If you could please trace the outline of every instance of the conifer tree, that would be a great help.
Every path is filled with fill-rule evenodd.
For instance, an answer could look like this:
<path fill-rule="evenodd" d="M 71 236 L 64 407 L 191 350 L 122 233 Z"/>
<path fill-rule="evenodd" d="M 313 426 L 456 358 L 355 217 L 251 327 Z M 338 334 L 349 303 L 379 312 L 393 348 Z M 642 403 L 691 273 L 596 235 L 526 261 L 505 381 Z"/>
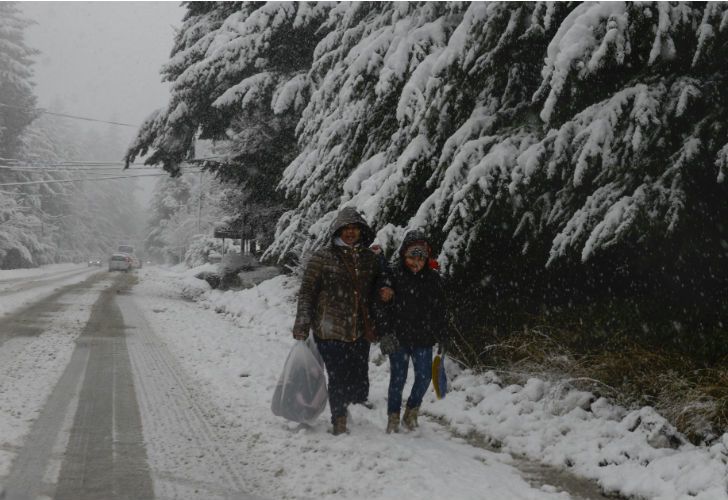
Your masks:
<path fill-rule="evenodd" d="M 151 207 L 151 213 L 147 221 L 147 227 L 144 238 L 144 244 L 145 252 L 149 257 L 159 261 L 166 261 L 180 249 L 170 247 L 166 232 L 170 223 L 179 213 L 186 212 L 188 203 L 190 199 L 191 184 L 189 179 L 185 175 L 174 178 L 160 178 L 156 185 L 152 194 Z"/>
<path fill-rule="evenodd" d="M 23 210 L 37 217 L 38 234 L 42 234 L 43 247 L 29 249 L 29 259 L 24 265 L 85 260 L 89 258 L 102 258 L 114 251 L 120 241 L 136 237 L 137 225 L 143 216 L 134 195 L 135 180 L 111 180 L 99 182 L 55 182 L 107 176 L 109 170 L 88 170 L 92 167 L 73 167 L 73 161 L 86 162 L 97 159 L 113 150 L 114 143 L 105 140 L 106 135 L 90 134 L 95 137 L 93 147 L 88 146 L 89 133 L 75 122 L 43 115 L 27 128 L 21 137 L 22 145 L 19 154 L 21 161 L 15 163 L 17 170 L 11 171 L 16 180 L 34 183 L 15 187 L 16 198 L 22 201 Z M 62 104 L 56 102 L 55 109 L 62 109 Z M 36 184 L 41 179 L 50 182 Z"/>
<path fill-rule="evenodd" d="M 674 294 L 674 301 L 717 303 L 728 281 L 725 177 L 727 166 L 725 67 L 728 8 L 725 3 L 521 2 L 383 2 L 338 3 L 307 17 L 317 37 L 310 60 L 286 74 L 277 70 L 269 51 L 293 47 L 281 33 L 300 24 L 287 24 L 296 9 L 286 4 L 196 7 L 166 72 L 174 76 L 175 92 L 168 108 L 149 121 L 132 153 L 152 149 L 154 161 L 181 161 L 198 129 L 209 138 L 225 130 L 229 141 L 258 152 L 275 143 L 262 118 L 278 116 L 280 102 L 295 102 L 297 153 L 281 172 L 279 185 L 292 207 L 279 219 L 274 241 L 265 254 L 275 260 L 309 252 L 326 241 L 328 224 L 343 205 L 360 209 L 389 253 L 395 250 L 406 228 L 421 227 L 432 233 L 444 274 L 490 296 L 526 293 L 536 302 L 606 294 L 621 287 L 635 293 Z"/>
<path fill-rule="evenodd" d="M 7 161 L 16 159 L 21 145 L 20 136 L 35 117 L 35 97 L 32 91 L 32 58 L 35 52 L 26 46 L 24 40 L 24 30 L 30 23 L 21 17 L 16 4 L 12 2 L 2 2 L 0 6 L 0 156 L 6 164 L 0 171 L 0 181 L 7 183 L 22 180 L 22 176 L 8 168 Z M 38 200 L 22 190 L 16 189 L 5 190 L 0 195 L 0 267 L 7 268 L 26 266 L 33 262 L 33 252 L 40 252 L 47 248 L 40 231 L 41 223 L 35 212 Z"/>
<path fill-rule="evenodd" d="M 169 62 L 162 69 L 164 79 L 172 83 L 172 96 L 166 108 L 155 113 L 146 120 L 127 154 L 128 162 L 151 151 L 146 164 L 162 164 L 167 171 L 177 174 L 180 163 L 191 158 L 196 138 L 219 141 L 216 157 L 198 162 L 202 167 L 216 173 L 221 180 L 238 183 L 254 204 L 265 205 L 273 218 L 265 225 L 272 227 L 279 212 L 276 208 L 284 199 L 275 189 L 282 170 L 296 152 L 295 128 L 307 98 L 308 84 L 306 77 L 329 5 L 325 3 L 191 2 Z"/>
<path fill-rule="evenodd" d="M 36 52 L 25 45 L 24 36 L 24 31 L 31 23 L 19 16 L 19 10 L 15 2 L 1 2 L 0 7 L 0 156 L 14 158 L 19 148 L 19 138 L 23 131 L 33 120 L 36 116 L 34 109 L 36 101 L 32 88 L 32 57 Z"/>

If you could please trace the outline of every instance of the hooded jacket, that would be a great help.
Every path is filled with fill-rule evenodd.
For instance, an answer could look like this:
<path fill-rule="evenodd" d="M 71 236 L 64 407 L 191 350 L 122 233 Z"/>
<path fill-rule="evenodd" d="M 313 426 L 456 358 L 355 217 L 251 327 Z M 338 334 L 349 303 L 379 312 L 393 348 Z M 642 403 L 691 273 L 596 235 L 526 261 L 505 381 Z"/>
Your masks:
<path fill-rule="evenodd" d="M 420 231 L 411 231 L 406 234 L 398 252 L 399 256 L 391 277 L 395 293 L 393 301 L 388 304 L 378 303 L 377 314 L 377 322 L 382 334 L 394 334 L 402 347 L 430 347 L 436 343 L 447 339 L 447 309 L 445 292 L 438 272 L 425 265 L 421 271 L 415 274 L 404 265 L 404 251 L 415 242 L 423 242 L 430 249 L 429 239 Z"/>
<path fill-rule="evenodd" d="M 299 295 L 294 331 L 307 334 L 312 329 L 315 336 L 320 339 L 353 342 L 364 335 L 364 314 L 369 315 L 369 309 L 377 289 L 387 285 L 377 255 L 368 248 L 373 239 L 373 231 L 354 208 L 348 207 L 341 210 L 330 227 L 329 236 L 330 244 L 313 253 L 305 268 Z M 337 246 L 334 241 L 343 227 L 350 224 L 358 224 L 361 228 L 361 239 L 355 247 Z"/>
<path fill-rule="evenodd" d="M 398 254 L 401 261 L 404 257 L 404 253 L 406 249 L 410 246 L 415 243 L 420 242 L 424 243 L 428 247 L 428 252 L 432 253 L 431 246 L 427 237 L 423 231 L 417 230 L 411 230 L 406 233 L 400 246 L 398 250 Z"/>

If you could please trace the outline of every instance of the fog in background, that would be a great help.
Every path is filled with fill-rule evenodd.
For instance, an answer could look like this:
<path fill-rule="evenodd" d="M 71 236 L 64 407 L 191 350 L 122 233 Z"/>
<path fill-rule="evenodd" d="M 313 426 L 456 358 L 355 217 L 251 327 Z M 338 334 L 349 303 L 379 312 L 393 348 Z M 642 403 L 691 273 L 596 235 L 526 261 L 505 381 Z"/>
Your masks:
<path fill-rule="evenodd" d="M 26 43 L 41 52 L 35 58 L 34 72 L 35 90 L 39 108 L 61 113 L 129 124 L 131 127 L 115 126 L 87 121 L 55 118 L 83 134 L 93 137 L 113 137 L 118 146 L 107 152 L 107 158 L 89 157 L 84 160 L 121 160 L 121 154 L 134 136 L 137 127 L 148 114 L 167 103 L 168 84 L 161 82 L 159 69 L 167 60 L 172 47 L 175 30 L 180 24 L 184 11 L 178 2 L 23 2 L 20 6 L 26 18 L 35 22 L 26 32 Z M 136 180 L 140 187 L 135 194 L 145 206 L 157 177 L 149 177 Z"/>

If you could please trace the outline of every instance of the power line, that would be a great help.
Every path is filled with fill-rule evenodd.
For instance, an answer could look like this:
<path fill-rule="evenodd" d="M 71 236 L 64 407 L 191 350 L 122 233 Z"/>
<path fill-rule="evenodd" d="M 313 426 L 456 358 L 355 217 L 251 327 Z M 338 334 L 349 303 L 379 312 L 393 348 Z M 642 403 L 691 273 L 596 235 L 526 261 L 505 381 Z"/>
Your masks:
<path fill-rule="evenodd" d="M 82 160 L 75 161 L 53 160 L 45 160 L 38 158 L 25 158 L 21 159 L 17 158 L 6 158 L 0 157 L 0 161 L 7 163 L 24 163 L 33 165 L 48 166 L 79 166 L 98 165 L 121 166 L 125 165 L 125 161 L 104 161 Z M 129 164 L 136 166 L 144 166 L 144 163 L 137 162 Z"/>
<path fill-rule="evenodd" d="M 129 127 L 136 128 L 140 126 L 119 122 L 109 121 L 92 118 L 66 114 L 48 111 L 42 108 L 30 108 L 11 105 L 0 102 L 0 106 L 8 108 L 21 110 L 31 112 L 38 112 L 44 114 L 61 117 L 86 121 L 96 122 L 109 124 Z"/>
<path fill-rule="evenodd" d="M 50 173 L 71 172 L 105 172 L 107 173 L 117 171 L 159 171 L 160 169 L 156 167 L 133 167 L 126 169 L 122 167 L 110 166 L 81 166 L 72 168 L 51 166 L 47 167 L 15 165 L 0 165 L 0 169 L 21 172 Z M 194 168 L 196 173 L 199 167 L 190 166 L 186 166 L 179 169 L 183 172 L 187 172 Z"/>
<path fill-rule="evenodd" d="M 63 183 L 78 182 L 97 181 L 117 179 L 124 179 L 140 177 L 163 176 L 168 176 L 168 173 L 159 173 L 157 174 L 142 174 L 127 176 L 117 176 L 97 177 L 81 178 L 77 179 L 55 180 L 24 181 L 20 182 L 4 183 L 0 183 L 0 186 L 8 186 L 27 185 L 40 184 Z"/>
<path fill-rule="evenodd" d="M 8 163 L 15 163 L 20 162 L 29 163 L 33 165 L 46 166 L 94 166 L 98 165 L 123 166 L 127 164 L 123 161 L 106 161 L 84 160 L 72 160 L 66 161 L 62 160 L 54 161 L 46 161 L 38 159 L 26 158 L 8 158 L 0 157 L 0 161 Z M 208 161 L 223 158 L 225 156 L 210 156 L 212 157 L 194 158 L 182 161 L 179 165 L 184 166 L 190 163 L 195 163 L 203 161 Z M 134 166 L 143 166 L 153 168 L 158 168 L 139 162 L 136 162 L 128 164 Z"/>

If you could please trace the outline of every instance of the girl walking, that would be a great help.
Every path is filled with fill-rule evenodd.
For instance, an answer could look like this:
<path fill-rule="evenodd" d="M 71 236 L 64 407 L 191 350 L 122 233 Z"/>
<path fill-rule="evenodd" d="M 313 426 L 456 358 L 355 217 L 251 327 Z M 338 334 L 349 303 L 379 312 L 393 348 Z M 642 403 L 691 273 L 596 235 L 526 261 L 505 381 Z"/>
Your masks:
<path fill-rule="evenodd" d="M 414 368 L 414 382 L 400 422 L 410 431 L 418 426 L 418 412 L 424 396 L 430 384 L 433 346 L 438 342 L 439 352 L 443 350 L 447 341 L 446 300 L 439 273 L 428 265 L 431 255 L 431 246 L 427 237 L 420 231 L 410 231 L 405 237 L 399 251 L 399 258 L 392 273 L 395 298 L 378 312 L 386 335 L 391 335 L 396 338 L 397 349 L 387 353 L 387 342 L 383 339 L 382 351 L 389 355 L 390 367 L 390 379 L 388 391 L 388 421 L 386 433 L 399 432 L 403 390 L 407 377 L 410 359 Z"/>

